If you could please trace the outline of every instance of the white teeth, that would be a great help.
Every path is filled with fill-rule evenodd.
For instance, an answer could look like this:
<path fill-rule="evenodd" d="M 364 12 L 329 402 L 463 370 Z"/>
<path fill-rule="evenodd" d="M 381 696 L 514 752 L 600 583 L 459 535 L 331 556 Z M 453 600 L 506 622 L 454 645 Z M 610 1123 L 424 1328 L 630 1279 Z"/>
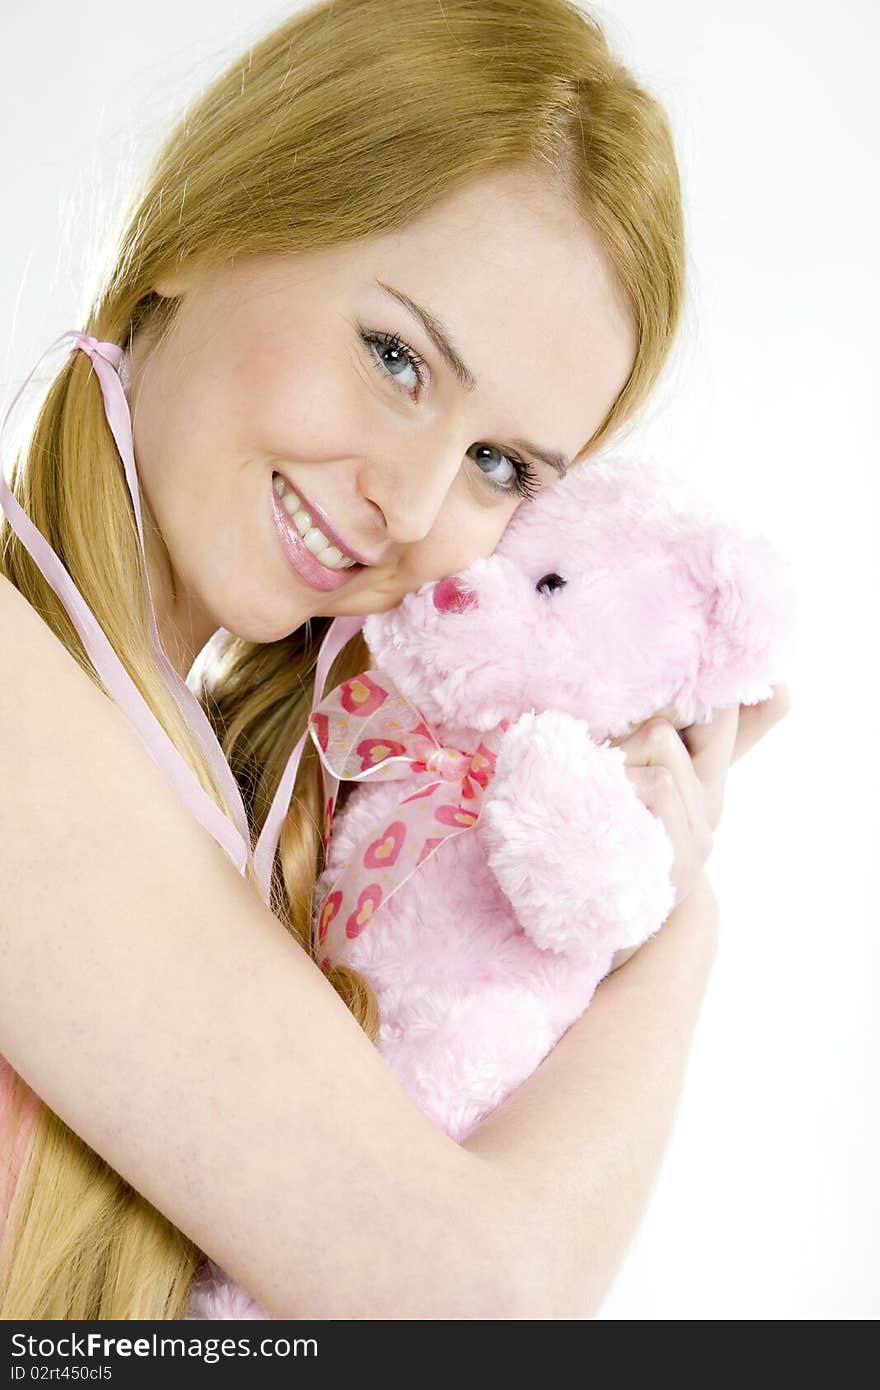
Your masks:
<path fill-rule="evenodd" d="M 282 500 L 282 505 L 295 524 L 304 543 L 320 562 L 329 568 L 340 569 L 352 567 L 357 563 L 331 544 L 322 531 L 313 525 L 310 514 L 304 510 L 296 494 L 286 486 L 284 479 L 279 476 L 272 481 L 276 493 Z"/>
<path fill-rule="evenodd" d="M 329 545 L 329 541 L 319 529 L 312 527 L 302 537 L 304 545 L 314 554 L 317 555 L 319 551 L 326 549 Z"/>
<path fill-rule="evenodd" d="M 323 564 L 333 567 L 338 566 L 342 560 L 347 559 L 337 547 L 329 546 L 324 549 L 316 553 L 318 560 Z"/>
<path fill-rule="evenodd" d="M 289 491 L 283 495 L 282 504 L 287 513 L 296 521 L 299 528 L 311 529 L 312 524 L 310 515 L 305 511 L 296 495 Z"/>

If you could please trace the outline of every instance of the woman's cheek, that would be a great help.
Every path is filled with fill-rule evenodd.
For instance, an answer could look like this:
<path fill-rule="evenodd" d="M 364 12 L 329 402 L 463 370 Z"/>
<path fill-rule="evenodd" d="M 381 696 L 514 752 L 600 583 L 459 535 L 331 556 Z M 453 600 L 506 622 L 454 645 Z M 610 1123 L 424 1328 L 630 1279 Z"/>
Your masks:
<path fill-rule="evenodd" d="M 306 373 L 301 369 L 275 377 L 254 393 L 249 420 L 250 436 L 265 455 L 293 461 L 314 462 L 333 461 L 350 457 L 358 451 L 358 419 L 351 385 L 328 371 Z"/>

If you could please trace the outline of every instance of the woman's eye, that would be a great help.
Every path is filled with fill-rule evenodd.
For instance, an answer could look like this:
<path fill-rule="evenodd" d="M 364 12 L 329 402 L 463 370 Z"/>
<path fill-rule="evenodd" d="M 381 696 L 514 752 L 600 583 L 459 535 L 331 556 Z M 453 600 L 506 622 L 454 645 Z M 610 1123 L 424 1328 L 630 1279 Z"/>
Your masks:
<path fill-rule="evenodd" d="M 361 338 L 369 348 L 371 353 L 371 360 L 379 372 L 391 377 L 409 394 L 413 396 L 412 385 L 419 391 L 424 385 L 427 378 L 425 363 L 415 351 L 395 334 L 361 332 Z M 415 383 L 406 380 L 406 374 L 409 370 L 415 375 Z"/>
<path fill-rule="evenodd" d="M 468 449 L 468 456 L 474 460 L 490 487 L 500 494 L 509 496 L 514 493 L 526 498 L 534 496 L 540 485 L 539 477 L 526 461 L 503 452 L 494 446 L 478 443 Z M 428 378 L 427 368 L 423 359 L 396 334 L 359 330 L 360 337 L 370 351 L 370 359 L 380 373 L 389 377 L 412 397 L 416 399 L 405 380 L 407 372 L 413 372 L 418 393 L 423 388 Z"/>
<path fill-rule="evenodd" d="M 538 478 L 526 461 L 504 453 L 496 447 L 477 442 L 468 449 L 468 456 L 472 457 L 491 486 L 504 493 L 519 492 L 522 497 L 531 497 L 538 489 Z"/>

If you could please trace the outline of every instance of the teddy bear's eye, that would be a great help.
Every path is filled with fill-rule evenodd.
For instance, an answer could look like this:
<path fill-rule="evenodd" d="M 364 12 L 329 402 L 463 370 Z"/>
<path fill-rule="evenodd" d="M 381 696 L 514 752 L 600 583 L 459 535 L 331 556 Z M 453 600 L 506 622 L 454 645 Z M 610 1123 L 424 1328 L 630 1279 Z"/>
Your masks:
<path fill-rule="evenodd" d="M 536 586 L 537 592 L 551 592 L 556 589 L 564 586 L 568 582 L 555 573 L 549 573 L 541 578 Z"/>

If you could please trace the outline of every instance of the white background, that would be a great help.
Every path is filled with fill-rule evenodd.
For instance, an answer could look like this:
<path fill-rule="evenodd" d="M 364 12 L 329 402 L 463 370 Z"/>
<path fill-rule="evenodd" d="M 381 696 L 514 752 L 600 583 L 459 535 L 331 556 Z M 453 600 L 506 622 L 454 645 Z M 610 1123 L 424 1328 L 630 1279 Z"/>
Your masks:
<path fill-rule="evenodd" d="M 641 1228 L 602 1313 L 606 1319 L 874 1319 L 880 1312 L 877 984 L 878 814 L 877 634 L 878 570 L 876 399 L 878 368 L 878 10 L 871 0 L 776 0 L 736 6 L 690 0 L 617 0 L 592 9 L 620 54 L 663 101 L 673 123 L 685 187 L 692 286 L 681 348 L 628 452 L 647 451 L 697 480 L 708 494 L 773 540 L 793 563 L 803 612 L 797 657 L 787 677 L 794 710 L 760 746 L 732 768 L 710 873 L 721 904 L 723 941 L 699 1024 L 675 1128 Z M 105 224 L 130 176 L 195 90 L 295 6 L 226 0 L 155 0 L 147 7 L 120 7 L 116 0 L 32 0 L 25 6 L 5 5 L 0 25 L 0 141 L 4 171 L 0 247 L 0 398 L 5 406 L 41 352 L 61 331 L 81 324 Z"/>

